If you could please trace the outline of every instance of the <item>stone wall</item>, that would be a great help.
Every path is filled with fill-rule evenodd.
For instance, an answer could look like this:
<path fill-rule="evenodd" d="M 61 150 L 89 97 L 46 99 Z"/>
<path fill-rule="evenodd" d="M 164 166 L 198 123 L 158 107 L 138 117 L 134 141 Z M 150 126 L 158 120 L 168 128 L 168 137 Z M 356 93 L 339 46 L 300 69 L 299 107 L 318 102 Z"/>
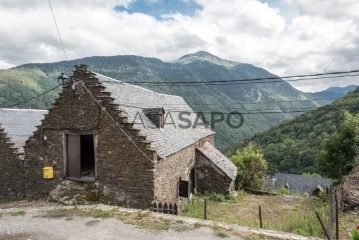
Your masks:
<path fill-rule="evenodd" d="M 342 189 L 342 192 L 338 191 L 338 195 L 342 195 L 341 198 L 343 202 L 344 207 L 344 211 L 359 211 L 359 166 L 358 166 L 347 176 L 346 176 L 342 185 L 339 189 Z"/>
<path fill-rule="evenodd" d="M 187 181 L 190 179 L 190 172 L 193 167 L 195 167 L 196 151 L 196 147 L 201 145 L 208 141 L 212 144 L 214 143 L 214 136 L 212 135 L 202 139 L 194 144 L 164 159 L 159 160 L 156 165 L 155 180 L 155 200 L 161 202 L 174 202 L 178 201 L 178 189 L 179 179 Z"/>
<path fill-rule="evenodd" d="M 6 134 L 2 128 L 0 128 L 0 198 L 23 197 L 24 195 L 24 175 L 23 162 L 19 155 L 20 153 L 14 148 L 14 144 L 12 144 Z"/>
<path fill-rule="evenodd" d="M 85 66 L 78 66 L 74 74 L 75 82 L 71 81 L 64 89 L 35 133 L 33 137 L 28 140 L 25 149 L 26 192 L 27 196 L 32 197 L 47 195 L 52 190 L 65 178 L 65 155 L 64 151 L 65 137 L 67 133 L 84 134 L 95 134 L 97 139 L 96 154 L 97 177 L 96 181 L 105 195 L 113 199 L 116 203 L 128 207 L 145 208 L 149 206 L 154 198 L 154 164 L 139 152 L 124 134 L 106 114 L 81 84 L 81 80 L 94 96 L 114 119 L 120 111 L 111 97 L 111 93 L 105 92 L 105 88 L 97 80 L 93 73 L 88 72 Z M 142 142 L 145 138 L 138 135 L 137 131 L 132 129 L 131 125 L 125 123 L 126 119 L 120 118 L 117 122 L 146 155 L 155 160 L 156 156 L 153 151 L 147 149 L 148 145 Z M 49 166 L 54 167 L 54 179 L 43 179 L 42 167 Z"/>
<path fill-rule="evenodd" d="M 204 156 L 199 152 L 197 150 L 196 161 L 197 187 L 199 192 L 209 191 L 227 195 L 234 191 L 234 181 L 230 178 L 221 170 Z"/>

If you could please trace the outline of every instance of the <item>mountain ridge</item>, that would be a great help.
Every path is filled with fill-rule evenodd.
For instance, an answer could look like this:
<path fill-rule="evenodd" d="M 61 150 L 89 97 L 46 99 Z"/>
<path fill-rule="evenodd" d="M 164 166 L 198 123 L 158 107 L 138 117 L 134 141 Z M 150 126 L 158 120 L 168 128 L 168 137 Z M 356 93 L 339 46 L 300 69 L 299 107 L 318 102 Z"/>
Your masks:
<path fill-rule="evenodd" d="M 56 79 L 62 71 L 69 75 L 75 65 L 83 63 L 89 65 L 89 70 L 126 82 L 164 82 L 183 81 L 194 82 L 201 81 L 242 79 L 278 77 L 266 70 L 250 64 L 236 62 L 235 66 L 228 68 L 228 65 L 233 65 L 233 61 L 228 61 L 204 52 L 199 52 L 200 58 L 185 64 L 166 62 L 156 58 L 150 58 L 131 55 L 105 56 L 96 56 L 66 61 L 51 63 L 34 63 L 22 65 L 11 69 L 0 71 L 0 103 L 1 107 L 33 97 L 57 85 Z M 274 124 L 286 119 L 291 118 L 297 114 L 284 112 L 290 109 L 302 109 L 315 108 L 322 105 L 319 101 L 311 101 L 306 94 L 294 88 L 288 83 L 284 81 L 279 82 L 262 84 L 255 83 L 251 84 L 232 84 L 210 85 L 202 84 L 198 86 L 192 85 L 153 85 L 149 84 L 141 86 L 153 90 L 162 93 L 182 96 L 195 112 L 203 112 L 207 120 L 211 118 L 209 112 L 220 111 L 226 113 L 237 111 L 244 113 L 269 109 L 273 111 L 283 111 L 283 113 L 269 114 L 264 113 L 253 115 L 249 114 L 243 115 L 245 122 L 241 129 L 232 129 L 224 123 L 215 125 L 217 147 L 222 147 L 245 138 L 251 137 L 255 133 L 266 130 Z M 57 95 L 56 91 L 41 98 L 19 106 L 23 108 L 38 108 L 42 109 L 49 108 Z M 207 56 L 216 59 L 215 63 L 208 61 Z M 182 56 L 188 59 L 193 57 L 193 53 Z M 238 123 L 241 119 L 233 119 L 234 123 Z M 207 59 L 201 60 L 203 56 Z M 216 60 L 221 59 L 222 63 Z"/>

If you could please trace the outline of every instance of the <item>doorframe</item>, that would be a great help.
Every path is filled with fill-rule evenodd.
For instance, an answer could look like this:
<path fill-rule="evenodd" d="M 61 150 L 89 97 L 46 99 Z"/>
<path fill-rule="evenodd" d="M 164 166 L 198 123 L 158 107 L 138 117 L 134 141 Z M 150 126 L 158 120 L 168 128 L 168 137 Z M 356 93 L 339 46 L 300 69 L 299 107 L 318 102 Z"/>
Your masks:
<path fill-rule="evenodd" d="M 63 145 L 63 174 L 62 174 L 64 178 L 77 180 L 80 181 L 81 181 L 81 177 L 80 179 L 75 179 L 67 176 L 67 164 L 68 160 L 67 147 L 67 135 L 93 135 L 94 153 L 95 161 L 94 165 L 95 171 L 95 180 L 97 177 L 98 172 L 97 169 L 98 162 L 97 155 L 98 135 L 98 131 L 97 130 L 93 130 L 91 131 L 63 131 L 63 135 L 62 133 L 63 139 L 62 143 Z"/>

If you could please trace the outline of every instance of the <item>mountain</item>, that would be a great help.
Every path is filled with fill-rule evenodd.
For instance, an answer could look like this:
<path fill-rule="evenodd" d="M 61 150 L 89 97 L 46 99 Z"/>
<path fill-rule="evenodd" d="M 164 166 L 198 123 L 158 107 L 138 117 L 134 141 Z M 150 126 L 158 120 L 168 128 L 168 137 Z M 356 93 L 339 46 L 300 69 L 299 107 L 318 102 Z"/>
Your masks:
<path fill-rule="evenodd" d="M 359 88 L 344 97 L 330 104 L 305 113 L 290 120 L 285 121 L 277 125 L 262 133 L 257 134 L 250 140 L 263 148 L 265 158 L 269 163 L 269 168 L 272 173 L 279 172 L 284 172 L 296 174 L 300 174 L 308 172 L 314 173 L 318 172 L 315 164 L 321 150 L 321 142 L 336 131 L 343 118 L 344 111 L 348 111 L 352 113 L 359 113 Z"/>
<path fill-rule="evenodd" d="M 328 100 L 328 103 L 335 101 L 335 100 L 343 97 L 346 95 L 350 92 L 354 91 L 358 86 L 354 85 L 347 85 L 349 86 L 341 87 L 332 87 L 320 92 L 318 92 L 310 93 L 310 97 L 314 99 L 315 98 L 322 98 Z"/>
<path fill-rule="evenodd" d="M 235 80 L 258 78 L 275 77 L 275 75 L 261 68 L 248 64 L 225 60 L 205 52 L 200 52 L 186 55 L 173 62 L 165 62 L 158 59 L 132 56 L 91 57 L 64 62 L 38 64 L 40 63 L 22 65 L 11 69 L 0 71 L 0 106 L 5 107 L 37 95 L 57 85 L 56 79 L 62 71 L 70 76 L 74 65 L 83 63 L 89 65 L 89 70 L 111 77 L 128 82 L 166 82 L 181 81 L 186 82 Z M 142 86 L 161 93 L 181 95 L 195 111 L 201 111 L 207 122 L 211 122 L 210 111 L 226 113 L 237 111 L 243 113 L 244 125 L 239 129 L 232 129 L 224 122 L 215 125 L 216 137 L 216 143 L 218 147 L 225 147 L 234 142 L 250 137 L 254 134 L 265 130 L 282 120 L 291 118 L 299 113 L 289 111 L 296 109 L 303 111 L 321 106 L 321 101 L 311 101 L 305 93 L 297 90 L 285 81 L 262 83 L 251 83 L 247 81 L 243 83 L 212 85 L 204 84 L 188 85 L 178 84 L 166 85 L 143 84 Z M 53 100 L 57 95 L 57 90 L 25 104 L 17 106 L 24 108 L 49 108 Z M 239 117 L 232 117 L 231 122 L 236 125 L 243 120 Z M 272 113 L 262 113 L 268 110 Z"/>

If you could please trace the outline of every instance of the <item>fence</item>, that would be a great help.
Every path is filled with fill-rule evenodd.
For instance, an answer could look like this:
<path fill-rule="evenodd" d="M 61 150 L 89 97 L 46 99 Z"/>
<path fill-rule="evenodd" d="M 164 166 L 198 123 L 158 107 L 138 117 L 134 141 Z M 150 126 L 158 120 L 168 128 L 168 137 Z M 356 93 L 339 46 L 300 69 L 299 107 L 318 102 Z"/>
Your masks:
<path fill-rule="evenodd" d="M 241 206 L 237 200 L 225 199 L 218 199 L 213 196 L 206 196 L 201 199 L 196 199 L 190 203 L 182 213 L 186 216 L 219 221 L 253 227 L 263 228 L 287 232 L 292 232 L 302 235 L 315 234 L 313 236 L 321 237 L 332 240 L 339 239 L 339 217 L 341 216 L 342 202 L 342 188 L 337 188 L 325 195 L 330 202 L 321 198 L 313 202 L 311 198 L 302 198 L 294 196 L 281 196 L 277 198 L 274 196 L 266 196 L 260 197 L 270 202 L 258 201 L 258 205 L 252 203 L 256 201 L 249 202 L 243 201 L 246 205 Z M 286 202 L 294 202 L 289 205 L 282 204 Z M 298 204 L 303 207 L 298 211 Z M 233 211 L 230 210 L 233 206 Z"/>

